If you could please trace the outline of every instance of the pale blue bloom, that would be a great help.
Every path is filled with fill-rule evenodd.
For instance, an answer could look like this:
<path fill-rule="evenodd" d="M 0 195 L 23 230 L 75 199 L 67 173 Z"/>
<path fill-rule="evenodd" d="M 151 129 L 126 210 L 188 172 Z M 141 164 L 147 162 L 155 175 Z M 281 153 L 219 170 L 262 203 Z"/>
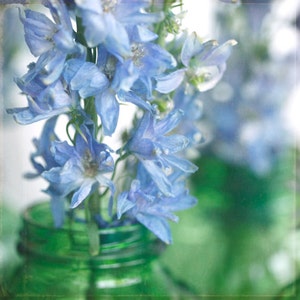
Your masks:
<path fill-rule="evenodd" d="M 284 54 L 276 59 L 269 47 L 269 43 L 266 38 L 269 33 L 263 25 L 266 19 L 273 16 L 267 14 L 268 10 L 272 11 L 270 5 L 270 1 L 265 1 L 264 5 L 258 5 L 253 1 L 242 1 L 248 4 L 233 14 L 228 15 L 221 9 L 217 11 L 219 25 L 223 36 L 232 35 L 234 29 L 239 25 L 239 29 L 235 34 L 241 46 L 237 50 L 231 59 L 231 63 L 224 76 L 221 83 L 211 92 L 203 94 L 202 98 L 204 105 L 203 123 L 208 129 L 208 139 L 211 140 L 204 149 L 224 161 L 248 168 L 256 175 L 263 176 L 269 175 L 275 165 L 286 150 L 290 138 L 283 113 L 283 106 L 294 83 L 289 74 L 292 65 Z"/>
<path fill-rule="evenodd" d="M 195 32 L 194 34 L 189 35 L 184 43 L 181 54 L 181 60 L 184 66 L 188 67 L 187 75 L 189 80 L 202 92 L 212 89 L 221 79 L 226 68 L 226 62 L 231 53 L 232 47 L 238 43 L 234 40 L 230 40 L 220 45 L 214 40 L 212 40 L 202 43 L 199 39 Z"/>
<path fill-rule="evenodd" d="M 132 25 L 153 23 L 162 19 L 163 15 L 160 13 L 147 13 L 142 9 L 144 9 L 150 6 L 151 2 L 147 0 L 138 1 L 134 0 L 130 1 L 124 0 L 105 0 L 101 1 L 87 0 L 75 0 L 85 27 L 85 38 L 89 47 L 94 47 L 103 44 L 108 51 L 120 60 L 130 55 L 131 49 L 129 38 L 126 28 L 126 26 Z"/>
<path fill-rule="evenodd" d="M 85 98 L 96 95 L 101 92 L 108 87 L 109 83 L 107 77 L 100 70 L 95 64 L 78 59 L 69 59 L 65 64 L 64 70 L 63 72 L 63 76 L 68 85 L 71 90 L 78 91 L 80 97 Z"/>
<path fill-rule="evenodd" d="M 166 195 L 172 195 L 174 186 L 169 180 L 166 174 L 167 171 L 174 170 L 180 170 L 187 173 L 192 173 L 196 171 L 197 167 L 187 160 L 176 155 L 176 153 L 181 151 L 188 146 L 189 140 L 184 136 L 176 134 L 171 134 L 172 130 L 178 125 L 182 116 L 182 111 L 173 111 L 161 120 L 157 120 L 154 115 L 149 112 L 145 113 L 139 124 L 126 146 L 127 151 L 135 155 L 137 158 L 143 165 L 161 191 Z"/>
<path fill-rule="evenodd" d="M 42 174 L 45 179 L 49 181 L 52 187 L 56 189 L 61 197 L 66 197 L 73 191 L 70 208 L 74 208 L 78 206 L 90 195 L 101 186 L 109 188 L 113 195 L 115 189 L 112 181 L 103 175 L 112 172 L 114 168 L 114 164 L 113 159 L 110 154 L 110 150 L 108 146 L 102 143 L 98 143 L 92 136 L 86 126 L 81 126 L 81 134 L 77 134 L 75 146 L 71 146 L 64 142 L 54 142 L 53 147 L 53 154 L 55 159 L 62 167 L 55 167 L 48 171 L 46 171 Z"/>
<path fill-rule="evenodd" d="M 182 177 L 182 172 L 176 172 L 169 176 L 169 180 L 173 183 L 174 187 L 173 191 L 175 195 L 171 196 L 166 196 L 162 194 L 147 173 L 140 168 L 137 179 L 133 180 L 129 191 L 121 193 L 118 198 L 117 211 L 119 219 L 123 214 L 136 219 L 155 234 L 163 241 L 168 244 L 172 243 L 172 238 L 170 228 L 168 221 L 178 222 L 179 219 L 173 212 L 186 209 L 193 206 L 198 202 L 195 198 L 189 195 L 187 190 L 184 185 L 184 176 Z"/>
<path fill-rule="evenodd" d="M 140 96 L 145 99 L 151 99 L 153 90 L 156 86 L 156 82 L 162 80 L 166 80 L 160 78 L 167 70 L 172 69 L 176 67 L 177 63 L 174 57 L 167 51 L 158 45 L 154 43 L 149 42 L 145 43 L 138 43 L 132 40 L 131 49 L 131 55 L 128 61 L 123 64 L 119 63 L 117 68 L 130 68 L 135 80 L 131 88 L 134 92 Z M 179 85 L 177 84 L 172 86 L 171 90 L 173 90 Z M 144 91 L 143 93 L 140 91 Z"/>
<path fill-rule="evenodd" d="M 180 124 L 176 130 L 176 132 L 185 136 L 189 138 L 191 146 L 195 146 L 204 140 L 203 139 L 199 124 L 199 121 L 202 115 L 203 109 L 203 105 L 201 99 L 201 93 L 197 89 L 187 84 L 179 87 L 175 92 L 173 97 L 174 105 L 174 109 L 179 110 L 179 109 L 184 112 L 182 120 Z"/>
<path fill-rule="evenodd" d="M 38 173 L 30 173 L 26 174 L 26 178 L 33 178 L 41 175 L 44 171 L 49 170 L 54 167 L 58 166 L 58 164 L 55 160 L 52 153 L 51 148 L 53 142 L 59 140 L 54 130 L 57 122 L 57 116 L 48 120 L 45 124 L 41 135 L 39 139 L 33 139 L 33 142 L 36 148 L 36 152 L 32 153 L 30 157 L 33 166 Z"/>
<path fill-rule="evenodd" d="M 97 65 L 101 71 L 106 75 L 109 80 L 108 86 L 104 89 L 96 94 L 95 99 L 95 103 L 97 112 L 100 117 L 105 135 L 112 135 L 116 128 L 119 116 L 119 101 L 124 102 L 130 102 L 147 111 L 153 111 L 153 109 L 149 102 L 134 88 L 137 80 L 148 76 L 147 82 L 151 82 L 151 75 L 157 71 L 157 69 L 163 69 L 163 70 L 174 63 L 174 60 L 170 54 L 165 51 L 161 51 L 161 56 L 157 55 L 157 60 L 152 60 L 152 64 L 148 69 L 148 74 L 144 68 L 142 72 L 134 63 L 133 58 L 121 62 L 117 61 L 112 55 L 107 52 L 105 48 L 101 46 L 99 48 L 99 56 Z M 146 91 L 147 95 L 152 91 Z M 146 60 L 151 58 L 142 58 Z M 90 76 L 88 73 L 86 77 Z"/>
<path fill-rule="evenodd" d="M 45 85 L 38 75 L 31 79 L 31 72 L 29 71 L 24 77 L 17 79 L 17 83 L 21 90 L 26 94 L 27 98 L 28 106 L 19 108 L 7 109 L 8 113 L 13 115 L 14 119 L 21 124 L 28 124 L 53 117 L 62 114 L 70 112 L 76 105 L 76 101 L 65 91 L 63 84 L 58 80 L 50 85 Z"/>
<path fill-rule="evenodd" d="M 26 42 L 32 54 L 39 57 L 35 65 L 36 73 L 38 73 L 45 68 L 47 71 L 47 76 L 43 76 L 43 81 L 48 84 L 53 82 L 58 79 L 63 69 L 65 60 L 68 55 L 82 55 L 83 49 L 75 41 L 73 35 L 73 30 L 70 18 L 67 10 L 63 1 L 46 0 L 43 4 L 49 8 L 55 23 L 52 22 L 48 17 L 41 13 L 27 9 L 21 16 L 21 20 L 24 25 L 25 37 Z"/>
<path fill-rule="evenodd" d="M 42 0 L 43 5 L 50 9 L 51 19 L 43 14 L 28 9 L 21 13 L 21 20 L 24 26 L 26 42 L 32 54 L 37 57 L 37 61 L 30 64 L 28 72 L 16 82 L 22 93 L 27 96 L 28 106 L 7 110 L 20 124 L 28 124 L 41 120 L 46 121 L 40 138 L 34 140 L 36 150 L 30 157 L 37 174 L 29 174 L 28 177 L 42 176 L 49 184 L 45 191 L 51 198 L 51 205 L 55 226 L 62 226 L 66 210 L 84 206 L 90 197 L 99 196 L 99 201 L 106 201 L 105 194 L 109 191 L 108 210 L 112 217 L 113 198 L 117 199 L 117 214 L 119 218 L 125 213 L 131 222 L 136 219 L 166 243 L 172 242 L 168 220 L 177 222 L 178 218 L 173 212 L 194 206 L 196 199 L 190 196 L 186 187 L 186 178 L 197 170 L 196 166 L 184 157 L 185 150 L 195 141 L 194 137 L 198 132 L 194 125 L 201 115 L 197 100 L 200 91 L 212 88 L 223 74 L 233 41 L 229 41 L 220 46 L 211 41 L 202 44 L 195 35 L 188 37 L 185 43 L 174 41 L 178 48 L 173 51 L 155 42 L 159 35 L 151 30 L 164 24 L 153 24 L 164 20 L 161 4 L 149 0 Z M 120 105 L 130 102 L 138 107 L 130 130 L 122 132 L 120 149 L 115 154 L 117 162 L 124 161 L 127 178 L 120 180 L 123 174 L 118 174 L 112 155 L 113 150 L 105 143 L 106 137 L 114 135 L 119 119 Z M 65 122 L 69 142 L 59 139 L 55 132 L 57 119 L 61 115 L 65 117 L 58 120 Z M 90 211 L 95 222 L 102 227 L 103 220 L 98 211 Z M 115 193 L 115 182 L 125 182 Z M 150 13 L 151 9 L 158 12 Z M 64 207 L 69 202 L 69 208 Z"/>

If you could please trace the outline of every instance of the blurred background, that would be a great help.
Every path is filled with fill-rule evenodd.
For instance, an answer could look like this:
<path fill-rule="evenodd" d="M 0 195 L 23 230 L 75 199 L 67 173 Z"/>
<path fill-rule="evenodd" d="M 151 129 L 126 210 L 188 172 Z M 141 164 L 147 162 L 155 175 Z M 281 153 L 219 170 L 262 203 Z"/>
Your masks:
<path fill-rule="evenodd" d="M 195 31 L 203 40 L 216 39 L 221 43 L 234 38 L 238 43 L 229 59 L 224 77 L 212 91 L 202 92 L 203 115 L 198 125 L 206 141 L 190 156 L 200 169 L 190 180 L 190 190 L 198 199 L 198 205 L 193 209 L 180 213 L 180 222 L 172 226 L 174 241 L 161 258 L 163 264 L 178 280 L 193 289 L 197 295 L 220 298 L 228 296 L 270 297 L 276 299 L 298 299 L 300 271 L 299 232 L 299 155 L 300 123 L 298 114 L 300 110 L 299 93 L 299 67 L 300 3 L 296 0 L 244 0 L 237 4 L 224 3 L 217 0 L 201 0 L 201 5 L 195 0 L 183 0 L 183 7 L 186 12 L 183 24 L 190 32 Z M 40 134 L 40 123 L 20 127 L 5 112 L 5 108 L 23 105 L 24 101 L 12 79 L 25 73 L 27 62 L 33 61 L 23 39 L 23 30 L 18 18 L 18 11 L 15 5 L 6 6 L 0 5 L 1 68 L 0 79 L 0 198 L 0 282 L 18 261 L 15 249 L 20 212 L 31 203 L 45 197 L 41 190 L 47 187 L 43 180 L 26 181 L 21 175 L 31 170 L 29 155 L 34 150 L 32 140 Z"/>

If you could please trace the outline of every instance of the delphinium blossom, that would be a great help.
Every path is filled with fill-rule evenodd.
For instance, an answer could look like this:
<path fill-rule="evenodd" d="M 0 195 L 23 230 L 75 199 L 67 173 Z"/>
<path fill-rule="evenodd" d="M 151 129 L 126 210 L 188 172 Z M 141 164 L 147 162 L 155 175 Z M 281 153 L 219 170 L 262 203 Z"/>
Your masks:
<path fill-rule="evenodd" d="M 262 4 L 258 1 L 242 1 L 242 4 L 230 12 L 224 13 L 221 8 L 217 12 L 216 22 L 220 27 L 220 31 L 223 37 L 228 36 L 238 24 L 239 28 L 237 37 L 240 45 L 239 50 L 235 54 L 228 70 L 222 79 L 222 83 L 214 90 L 202 95 L 204 113 L 202 120 L 202 126 L 206 126 L 209 143 L 201 151 L 206 151 L 214 154 L 221 159 L 233 164 L 247 167 L 258 176 L 265 176 L 270 173 L 284 153 L 290 140 L 284 117 L 284 106 L 295 81 L 289 76 L 291 68 L 294 68 L 294 60 L 284 55 L 276 56 L 271 48 L 272 30 L 268 21 L 272 19 L 272 1 L 266 1 Z"/>
<path fill-rule="evenodd" d="M 50 16 L 28 9 L 20 9 L 20 19 L 24 26 L 25 40 L 31 52 L 38 60 L 28 65 L 28 72 L 15 81 L 27 100 L 28 106 L 6 109 L 21 124 L 29 124 L 43 120 L 45 125 L 39 139 L 34 139 L 36 151 L 30 156 L 35 172 L 26 174 L 28 178 L 40 176 L 49 183 L 45 193 L 50 196 L 54 223 L 58 227 L 63 226 L 66 216 L 77 221 L 82 214 L 72 213 L 85 209 L 86 222 L 90 228 L 101 227 L 140 222 L 166 243 L 172 242 L 168 220 L 178 221 L 175 211 L 185 209 L 195 205 L 196 199 L 188 194 L 187 178 L 198 169 L 185 155 L 185 151 L 199 142 L 190 138 L 195 135 L 193 126 L 187 124 L 190 118 L 194 122 L 202 115 L 198 111 L 192 114 L 192 107 L 198 107 L 198 94 L 215 86 L 222 76 L 232 47 L 235 43 L 231 40 L 219 46 L 216 41 L 202 41 L 194 34 L 179 35 L 178 23 L 172 10 L 177 5 L 176 1 L 153 2 L 149 0 L 120 1 L 81 1 L 45 0 L 41 2 L 49 10 Z M 134 118 L 125 120 L 132 125 L 129 130 L 121 125 L 120 116 L 123 105 L 134 111 Z M 120 137 L 121 146 L 108 142 L 111 138 Z M 67 139 L 62 139 L 61 129 L 64 121 Z"/>

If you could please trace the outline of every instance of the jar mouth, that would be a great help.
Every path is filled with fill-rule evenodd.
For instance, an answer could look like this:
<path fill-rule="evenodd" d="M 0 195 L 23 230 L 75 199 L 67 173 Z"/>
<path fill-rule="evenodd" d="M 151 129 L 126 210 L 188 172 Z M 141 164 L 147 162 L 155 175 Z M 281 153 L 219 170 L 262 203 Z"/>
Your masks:
<path fill-rule="evenodd" d="M 104 268 L 119 267 L 120 265 L 137 264 L 144 263 L 145 259 L 150 260 L 158 256 L 164 247 L 162 243 L 149 231 L 145 227 L 139 223 L 135 224 L 99 229 L 100 246 L 99 247 L 99 255 L 93 257 L 89 253 L 89 240 L 86 227 L 84 223 L 80 223 L 75 226 L 71 224 L 65 226 L 61 228 L 55 228 L 53 224 L 49 202 L 42 202 L 34 204 L 26 209 L 23 214 L 23 226 L 20 233 L 19 251 L 27 256 L 38 256 L 47 259 L 70 261 L 78 260 L 86 264 L 91 264 L 97 268 Z"/>

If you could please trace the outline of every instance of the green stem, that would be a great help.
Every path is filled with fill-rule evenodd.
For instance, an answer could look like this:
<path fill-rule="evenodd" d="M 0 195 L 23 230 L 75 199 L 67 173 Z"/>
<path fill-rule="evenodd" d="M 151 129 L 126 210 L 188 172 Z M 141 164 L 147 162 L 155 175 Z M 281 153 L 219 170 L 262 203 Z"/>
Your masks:
<path fill-rule="evenodd" d="M 116 161 L 115 164 L 114 171 L 111 178 L 112 182 L 114 179 L 116 174 L 117 166 L 119 163 L 119 162 L 123 160 L 130 155 L 129 153 L 125 153 L 125 154 L 120 156 Z M 105 188 L 107 189 L 103 192 L 102 197 L 105 197 L 106 193 L 107 194 L 109 190 L 109 188 Z"/>
<path fill-rule="evenodd" d="M 93 97 L 89 97 L 85 99 L 85 104 L 84 102 L 85 107 L 84 107 L 87 114 L 89 114 L 92 120 L 94 125 L 95 125 L 95 139 L 97 136 L 99 128 L 98 121 L 98 116 L 96 111 L 95 102 L 95 98 Z"/>
<path fill-rule="evenodd" d="M 87 200 L 87 204 L 85 207 L 85 213 L 87 225 L 87 232 L 89 240 L 89 249 L 90 255 L 95 256 L 99 254 L 100 246 L 100 242 L 99 229 L 94 217 L 98 213 L 100 213 L 99 194 L 97 193 L 93 193 Z"/>
<path fill-rule="evenodd" d="M 163 47 L 165 43 L 165 23 L 164 25 L 165 20 L 163 20 L 163 21 L 157 24 L 155 30 L 155 31 L 158 36 L 157 43 L 161 46 Z M 176 1 L 172 0 L 164 0 L 163 7 L 163 11 L 165 15 L 165 17 L 172 6 L 172 4 Z M 180 3 L 182 3 L 182 0 L 180 0 Z"/>

